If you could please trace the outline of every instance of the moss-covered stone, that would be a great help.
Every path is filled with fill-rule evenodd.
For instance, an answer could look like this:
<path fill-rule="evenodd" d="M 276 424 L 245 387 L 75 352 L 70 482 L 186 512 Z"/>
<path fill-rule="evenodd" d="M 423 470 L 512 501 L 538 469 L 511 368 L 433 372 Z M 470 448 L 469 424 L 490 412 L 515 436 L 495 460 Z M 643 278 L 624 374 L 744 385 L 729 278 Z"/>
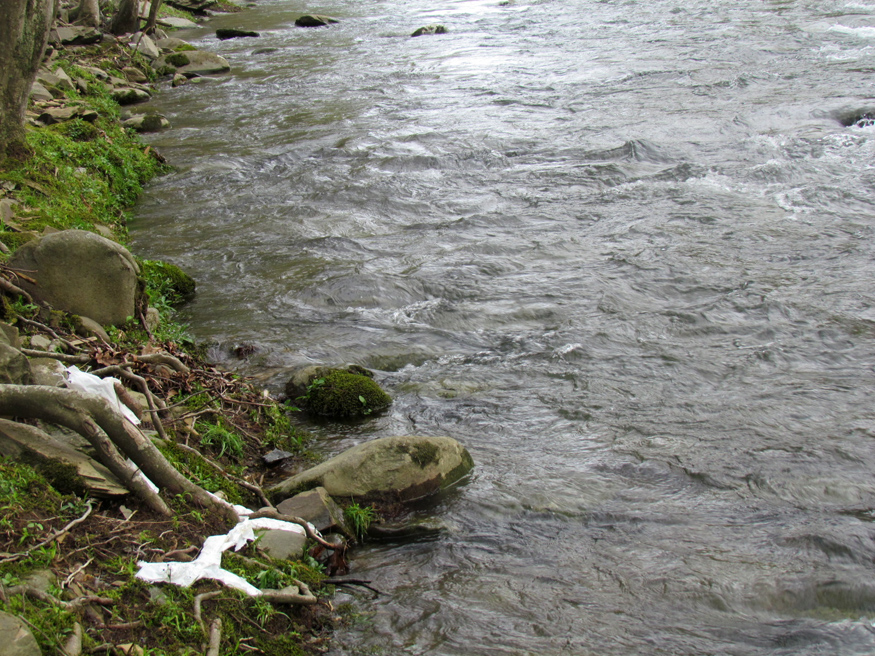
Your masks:
<path fill-rule="evenodd" d="M 307 410 L 322 416 L 337 418 L 361 417 L 390 406 L 392 398 L 374 381 L 367 375 L 336 369 L 330 371 L 322 377 L 312 381 L 308 388 L 307 394 L 302 398 L 303 404 Z"/>
<path fill-rule="evenodd" d="M 190 64 L 190 57 L 183 52 L 175 52 L 168 55 L 165 58 L 166 63 L 178 68 Z"/>
<path fill-rule="evenodd" d="M 138 260 L 142 277 L 146 284 L 147 292 L 150 296 L 150 303 L 154 306 L 165 302 L 170 305 L 175 305 L 192 297 L 196 291 L 196 281 L 179 267 L 173 264 L 157 260 Z M 153 295 L 161 295 L 161 302 L 156 298 L 152 298 Z"/>

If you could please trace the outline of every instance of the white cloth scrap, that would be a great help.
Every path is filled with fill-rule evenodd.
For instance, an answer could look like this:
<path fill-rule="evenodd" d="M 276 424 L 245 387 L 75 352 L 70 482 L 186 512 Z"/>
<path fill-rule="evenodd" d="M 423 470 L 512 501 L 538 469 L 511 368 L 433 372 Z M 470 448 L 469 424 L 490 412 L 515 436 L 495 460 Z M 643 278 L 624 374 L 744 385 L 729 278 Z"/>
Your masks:
<path fill-rule="evenodd" d="M 261 591 L 239 576 L 222 568 L 221 563 L 222 553 L 232 547 L 238 552 L 249 542 L 256 539 L 254 529 L 270 529 L 302 533 L 306 533 L 305 529 L 297 524 L 270 518 L 247 519 L 240 522 L 225 535 L 210 536 L 206 539 L 200 554 L 196 560 L 190 562 L 138 563 L 140 568 L 135 578 L 154 583 L 162 582 L 170 583 L 183 587 L 189 587 L 196 581 L 202 579 L 211 579 L 219 581 L 228 586 L 242 591 L 251 596 L 259 596 Z"/>
<path fill-rule="evenodd" d="M 120 401 L 114 389 L 114 384 L 120 381 L 112 377 L 101 378 L 90 373 L 81 371 L 75 366 L 66 367 L 67 377 L 67 387 L 84 393 L 96 395 L 106 399 L 121 415 L 135 425 L 139 425 L 140 421 L 134 412 Z"/>

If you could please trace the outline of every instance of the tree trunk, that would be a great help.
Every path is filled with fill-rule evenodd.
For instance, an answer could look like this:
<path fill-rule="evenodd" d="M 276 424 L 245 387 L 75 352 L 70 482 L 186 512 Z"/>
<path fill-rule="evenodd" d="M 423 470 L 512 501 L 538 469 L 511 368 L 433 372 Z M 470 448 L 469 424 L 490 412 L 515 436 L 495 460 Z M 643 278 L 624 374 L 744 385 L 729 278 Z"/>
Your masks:
<path fill-rule="evenodd" d="M 137 32 L 139 28 L 139 0 L 121 0 L 110 25 L 110 30 L 114 35 L 118 35 Z"/>
<path fill-rule="evenodd" d="M 147 34 L 151 34 L 155 29 L 157 20 L 158 12 L 162 3 L 162 0 L 151 0 L 150 11 L 146 27 L 143 29 Z"/>
<path fill-rule="evenodd" d="M 23 157 L 28 151 L 24 141 L 24 118 L 31 87 L 44 53 L 54 13 L 54 0 L 1 0 L 0 5 L 0 81 L 0 159 L 10 156 Z"/>
<path fill-rule="evenodd" d="M 2 384 L 0 388 L 0 415 L 36 418 L 75 430 L 88 439 L 97 451 L 101 462 L 128 485 L 136 485 L 136 489 L 128 488 L 144 496 L 141 480 L 134 481 L 120 466 L 116 448 L 133 461 L 154 484 L 174 495 L 188 495 L 193 502 L 212 511 L 233 523 L 239 519 L 231 505 L 211 495 L 178 472 L 143 433 L 114 410 L 105 399 L 72 390 L 47 386 L 32 386 Z"/>
<path fill-rule="evenodd" d="M 101 18 L 98 0 L 80 0 L 77 13 L 76 23 L 84 26 L 96 28 L 100 28 Z"/>

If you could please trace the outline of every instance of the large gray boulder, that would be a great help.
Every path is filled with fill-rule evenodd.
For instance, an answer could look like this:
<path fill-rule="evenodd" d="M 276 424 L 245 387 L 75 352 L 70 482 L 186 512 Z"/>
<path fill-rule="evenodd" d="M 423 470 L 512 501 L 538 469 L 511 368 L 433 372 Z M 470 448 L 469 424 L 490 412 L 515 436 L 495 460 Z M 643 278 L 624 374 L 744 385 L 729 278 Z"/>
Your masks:
<path fill-rule="evenodd" d="M 50 234 L 22 245 L 10 259 L 8 266 L 36 280 L 36 286 L 21 277 L 20 285 L 34 297 L 48 303 L 56 309 L 88 317 L 103 325 L 122 325 L 135 314 L 138 295 L 138 280 L 139 268 L 130 252 L 119 244 L 93 233 L 79 230 L 68 230 Z"/>
<path fill-rule="evenodd" d="M 42 653 L 35 639 L 24 621 L 13 615 L 0 611 L 0 652 L 5 656 L 41 656 Z"/>
<path fill-rule="evenodd" d="M 274 498 L 285 497 L 292 493 L 321 486 L 333 497 L 345 499 L 394 502 L 412 500 L 434 493 L 459 481 L 473 468 L 473 461 L 467 450 L 455 439 L 447 437 L 397 436 L 377 439 L 360 444 L 302 473 L 287 479 L 269 488 L 268 493 Z"/>

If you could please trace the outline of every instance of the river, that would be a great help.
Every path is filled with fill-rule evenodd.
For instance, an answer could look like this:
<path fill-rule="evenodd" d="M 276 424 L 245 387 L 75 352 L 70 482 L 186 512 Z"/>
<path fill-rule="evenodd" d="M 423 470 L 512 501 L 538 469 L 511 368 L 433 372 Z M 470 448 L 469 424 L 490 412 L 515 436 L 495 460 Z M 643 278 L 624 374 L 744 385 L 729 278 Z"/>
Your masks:
<path fill-rule="evenodd" d="M 400 434 L 450 435 L 467 445 L 478 466 L 468 482 L 420 510 L 445 526 L 426 540 L 369 544 L 355 553 L 352 574 L 385 592 L 381 597 L 340 594 L 334 603 L 351 602 L 355 619 L 338 632 L 331 654 L 528 655 L 875 654 L 875 407 L 872 400 L 875 359 L 875 127 L 852 119 L 875 107 L 875 3 L 852 0 L 455 0 L 447 2 L 260 0 L 248 9 L 178 35 L 228 58 L 234 70 L 210 83 L 164 91 L 151 105 L 169 117 L 174 128 L 148 138 L 178 169 L 146 190 L 130 228 L 136 252 L 180 264 L 199 281 L 198 297 L 184 310 L 195 336 L 215 343 L 213 358 L 279 391 L 291 366 L 350 361 L 371 368 L 396 401 L 387 413 L 357 424 L 315 424 L 321 452 L 331 454 L 372 437 Z M 294 19 L 310 12 L 338 16 L 340 23 L 324 30 L 295 28 Z M 217 41 L 217 26 L 258 30 L 261 38 Z M 449 33 L 410 39 L 412 30 L 436 22 Z M 247 361 L 232 356 L 241 343 L 258 349 Z"/>

